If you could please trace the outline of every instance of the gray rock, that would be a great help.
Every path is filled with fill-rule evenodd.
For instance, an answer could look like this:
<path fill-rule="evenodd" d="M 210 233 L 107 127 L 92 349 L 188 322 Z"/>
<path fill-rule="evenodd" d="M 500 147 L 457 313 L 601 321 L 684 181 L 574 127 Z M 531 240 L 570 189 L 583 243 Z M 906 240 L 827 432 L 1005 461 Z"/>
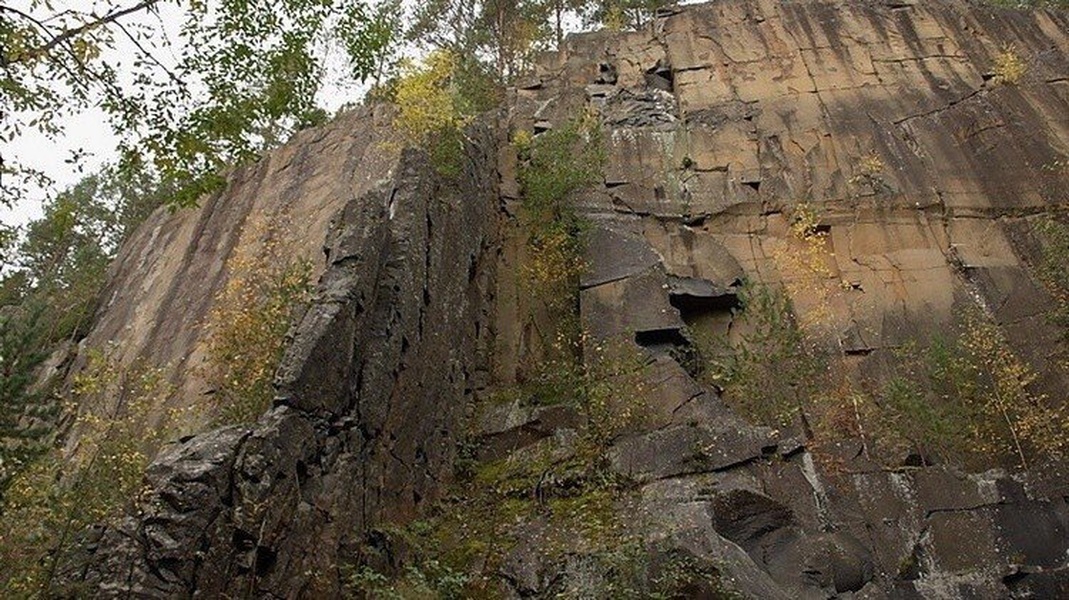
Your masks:
<path fill-rule="evenodd" d="M 468 149 L 470 170 L 454 184 L 439 181 L 422 155 L 406 151 L 387 185 L 353 200 L 338 214 L 326 242 L 328 263 L 311 307 L 295 327 L 277 376 L 278 406 L 249 428 L 224 429 L 190 438 L 160 453 L 146 474 L 147 490 L 130 516 L 105 532 L 89 553 L 76 553 L 63 559 L 60 578 L 68 584 L 96 584 L 101 596 L 112 597 L 337 596 L 339 580 L 319 574 L 334 573 L 340 563 L 361 561 L 359 550 L 375 524 L 405 516 L 436 497 L 452 472 L 456 438 L 465 409 L 470 375 L 486 368 L 479 338 L 490 330 L 484 325 L 486 284 L 495 264 L 482 258 L 497 244 L 497 198 L 489 176 L 496 153 L 494 134 L 475 127 Z"/>

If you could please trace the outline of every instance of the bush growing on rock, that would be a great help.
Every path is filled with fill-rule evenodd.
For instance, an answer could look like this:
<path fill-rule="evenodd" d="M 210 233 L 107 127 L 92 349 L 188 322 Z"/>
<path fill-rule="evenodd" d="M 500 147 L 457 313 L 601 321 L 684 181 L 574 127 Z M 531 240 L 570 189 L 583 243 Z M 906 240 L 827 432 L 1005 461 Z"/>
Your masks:
<path fill-rule="evenodd" d="M 53 581 L 68 550 L 80 546 L 87 527 L 107 523 L 123 505 L 137 497 L 148 460 L 160 445 L 182 427 L 185 415 L 176 413 L 155 414 L 173 392 L 173 387 L 163 377 L 163 370 L 141 363 L 123 367 L 108 350 L 91 350 L 86 368 L 75 378 L 67 401 L 69 414 L 76 415 L 73 426 L 79 443 L 66 451 L 55 449 L 40 456 L 12 481 L 0 505 L 0 593 L 5 597 L 37 597 L 64 594 L 53 587 Z"/>
<path fill-rule="evenodd" d="M 776 427 L 801 426 L 817 456 L 823 443 L 859 437 L 866 453 L 872 446 L 879 450 L 871 456 L 901 457 L 904 453 L 916 455 L 922 463 L 949 462 L 980 471 L 995 466 L 1026 468 L 1040 461 L 1062 457 L 1069 446 L 1069 414 L 1064 406 L 1031 390 L 1036 374 L 1014 353 L 999 326 L 976 310 L 970 311 L 957 324 L 952 336 L 917 339 L 892 351 L 889 373 L 871 380 L 852 381 L 844 357 L 820 348 L 797 325 L 789 302 L 783 292 L 751 284 L 744 289 L 737 327 L 744 332 L 736 341 L 712 339 L 698 332 L 693 335 L 704 361 L 703 375 L 709 383 L 722 388 L 727 402 L 754 423 Z"/>
<path fill-rule="evenodd" d="M 217 422 L 226 424 L 252 421 L 269 408 L 274 395 L 273 376 L 284 349 L 285 335 L 294 319 L 311 295 L 311 266 L 306 262 L 288 257 L 281 236 L 287 229 L 285 216 L 275 216 L 269 220 L 265 218 L 250 228 L 249 234 L 259 237 L 260 243 L 245 246 L 226 262 L 230 273 L 226 286 L 217 296 L 206 325 L 209 332 L 206 362 L 203 368 L 207 379 L 213 390 Z"/>
<path fill-rule="evenodd" d="M 1027 70 L 1027 66 L 1022 58 L 1021 58 L 1013 45 L 1005 45 L 1000 52 L 995 58 L 995 62 L 993 70 L 994 75 L 992 81 L 998 85 L 1014 85 L 1020 82 Z"/>
<path fill-rule="evenodd" d="M 526 236 L 527 255 L 523 265 L 523 287 L 541 302 L 550 314 L 557 330 L 548 337 L 562 347 L 570 347 L 578 353 L 578 280 L 585 267 L 582 256 L 585 222 L 575 212 L 571 204 L 571 194 L 601 179 L 605 156 L 599 123 L 593 115 L 587 116 L 533 137 L 525 131 L 515 134 L 512 141 L 521 162 L 518 177 L 523 195 L 520 224 Z"/>
<path fill-rule="evenodd" d="M 810 309 L 798 317 L 798 324 L 802 330 L 812 330 L 824 324 L 831 316 L 830 300 L 834 289 L 831 284 L 832 273 L 827 262 L 830 255 L 827 230 L 820 227 L 820 216 L 815 208 L 804 202 L 794 208 L 787 238 L 787 245 L 773 252 L 772 258 L 782 278 L 786 296 L 784 300 L 805 299 Z M 794 311 L 790 306 L 782 306 L 779 310 Z"/>
<path fill-rule="evenodd" d="M 725 395 L 730 404 L 754 422 L 778 427 L 788 425 L 804 412 L 806 403 L 820 391 L 827 362 L 807 338 L 797 323 L 789 300 L 783 291 L 757 284 L 749 283 L 741 290 L 738 316 L 745 321 L 745 333 L 736 343 L 712 339 L 700 332 L 696 334 L 701 353 L 707 362 L 702 374 L 710 384 L 725 389 Z M 726 346 L 726 353 L 715 347 L 720 345 Z M 720 360 L 708 360 L 722 355 Z"/>
<path fill-rule="evenodd" d="M 470 120 L 476 108 L 458 83 L 460 61 L 458 57 L 448 50 L 436 50 L 427 56 L 420 66 L 410 61 L 402 63 L 399 76 L 391 83 L 391 100 L 398 106 L 393 125 L 402 135 L 404 144 L 428 149 L 433 166 L 442 176 L 457 177 L 462 167 L 463 153 L 463 128 Z"/>

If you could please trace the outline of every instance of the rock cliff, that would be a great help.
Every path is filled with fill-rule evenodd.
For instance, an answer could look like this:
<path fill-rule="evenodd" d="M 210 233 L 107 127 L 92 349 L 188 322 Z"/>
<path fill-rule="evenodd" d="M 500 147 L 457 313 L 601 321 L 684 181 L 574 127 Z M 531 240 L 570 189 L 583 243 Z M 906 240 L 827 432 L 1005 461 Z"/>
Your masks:
<path fill-rule="evenodd" d="M 395 531 L 418 519 L 460 520 L 464 531 L 422 530 L 444 546 L 489 525 L 491 537 L 465 556 L 489 597 L 624 597 L 623 580 L 664 582 L 673 597 L 831 598 L 1054 598 L 1069 595 L 1069 477 L 1059 461 L 974 472 L 867 439 L 864 426 L 827 443 L 804 420 L 760 427 L 737 410 L 752 398 L 733 398 L 693 365 L 703 328 L 735 341 L 746 336 L 744 297 L 755 284 L 785 290 L 806 343 L 835 358 L 834 371 L 844 381 L 878 380 L 892 375 L 901 350 L 939 331 L 951 336 L 959 314 L 980 313 L 1035 376 L 1027 388 L 1059 405 L 1067 388 L 1059 326 L 1048 318 L 1059 302 L 1039 273 L 1044 251 L 1036 223 L 1061 216 L 1069 200 L 1069 13 L 994 9 L 955 1 L 909 2 L 728 0 L 664 10 L 646 31 L 574 35 L 510 93 L 506 117 L 489 116 L 468 130 L 463 173 L 452 180 L 438 176 L 418 151 L 377 152 L 391 135 L 385 110 L 358 112 L 297 138 L 257 165 L 234 173 L 228 190 L 193 212 L 155 215 L 122 251 L 90 344 L 115 343 L 124 355 L 171 365 L 178 406 L 205 392 L 193 370 L 202 342 L 199 325 L 227 276 L 223 266 L 255 215 L 290 214 L 292 252 L 314 261 L 318 287 L 310 307 L 292 331 L 276 379 L 276 404 L 254 424 L 210 431 L 167 445 L 146 473 L 147 489 L 121 520 L 82 534 L 78 550 L 62 560 L 61 579 L 115 597 L 332 597 L 351 590 L 353 568 L 400 573 L 420 560 L 415 541 Z M 592 363 L 596 348 L 625 346 L 642 364 L 627 390 L 609 386 L 608 413 L 642 412 L 591 445 L 586 434 L 597 414 L 567 404 L 492 395 L 533 378 L 531 365 L 553 358 L 554 338 L 522 278 L 531 251 L 522 221 L 521 160 L 509 136 L 559 131 L 583 115 L 595 115 L 607 155 L 600 182 L 568 197 L 585 222 L 585 268 L 577 284 L 584 358 Z M 483 485 L 493 500 L 467 513 Z"/>

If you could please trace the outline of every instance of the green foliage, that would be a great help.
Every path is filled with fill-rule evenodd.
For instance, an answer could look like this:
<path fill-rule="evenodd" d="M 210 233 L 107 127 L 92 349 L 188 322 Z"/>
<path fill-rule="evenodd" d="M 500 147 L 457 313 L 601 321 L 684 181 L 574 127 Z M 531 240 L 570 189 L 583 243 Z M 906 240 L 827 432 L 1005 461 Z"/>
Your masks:
<path fill-rule="evenodd" d="M 528 382 L 516 389 L 523 405 L 545 405 L 568 404 L 574 407 L 585 417 L 586 425 L 581 432 L 584 442 L 600 449 L 625 431 L 634 429 L 648 419 L 648 413 L 643 403 L 643 395 L 648 389 L 649 362 L 647 357 L 628 340 L 596 343 L 583 333 L 574 341 L 575 347 L 558 350 L 558 356 L 541 364 Z M 581 361 L 575 358 L 581 352 Z"/>
<path fill-rule="evenodd" d="M 40 362 L 63 341 L 80 339 L 88 331 L 108 265 L 120 242 L 161 200 L 150 177 L 143 176 L 136 181 L 117 177 L 110 169 L 89 177 L 45 204 L 43 217 L 28 224 L 24 235 L 12 242 L 11 261 L 0 279 L 0 367 L 4 374 L 0 386 L 0 487 L 48 443 L 50 426 L 57 416 L 57 406 L 46 389 L 31 391 Z"/>
<path fill-rule="evenodd" d="M 611 30 L 637 30 L 654 17 L 656 9 L 667 4 L 664 0 L 599 0 L 586 3 L 586 21 L 590 23 L 599 23 Z"/>
<path fill-rule="evenodd" d="M 18 265 L 29 285 L 25 295 L 49 306 L 49 330 L 45 341 L 53 343 L 66 337 L 84 334 L 95 307 L 96 296 L 103 282 L 106 271 L 124 229 L 117 208 L 106 195 L 109 182 L 105 175 L 89 176 L 75 186 L 45 204 L 43 217 L 29 224 L 18 254 Z"/>
<path fill-rule="evenodd" d="M 203 375 L 213 388 L 216 419 L 218 425 L 228 425 L 255 420 L 267 410 L 275 396 L 274 375 L 284 348 L 285 334 L 311 298 L 311 264 L 287 257 L 282 235 L 291 226 L 283 216 L 275 215 L 252 222 L 245 234 L 258 242 L 239 246 L 227 262 L 228 284 L 217 294 L 206 323 L 208 338 Z"/>
<path fill-rule="evenodd" d="M 473 2 L 458 0 L 428 0 L 417 5 L 412 17 L 412 24 L 405 33 L 408 39 L 429 48 L 445 50 L 464 58 L 462 70 L 479 71 L 479 81 L 497 87 L 510 84 L 531 68 L 538 53 L 561 45 L 569 23 L 583 22 L 587 26 L 604 26 L 611 29 L 637 29 L 653 17 L 656 8 L 665 4 L 662 0 L 484 0 Z"/>
<path fill-rule="evenodd" d="M 605 156 L 600 127 L 595 117 L 588 116 L 533 137 L 525 132 L 516 133 L 513 140 L 520 162 L 518 178 L 523 194 L 520 224 L 527 236 L 526 245 L 527 255 L 522 268 L 524 289 L 544 306 L 557 329 L 548 337 L 562 350 L 575 357 L 580 354 L 578 311 L 579 278 L 585 268 L 582 257 L 585 223 L 572 208 L 573 193 L 601 180 Z"/>
<path fill-rule="evenodd" d="M 163 379 L 163 370 L 138 363 L 124 369 L 104 351 L 91 351 L 86 369 L 76 377 L 68 401 L 77 417 L 74 426 L 79 436 L 79 444 L 66 455 L 57 450 L 41 455 L 12 480 L 0 504 L 0 564 L 5 565 L 0 578 L 0 592 L 5 597 L 44 597 L 56 592 L 52 582 L 58 563 L 85 528 L 115 516 L 116 510 L 136 496 L 150 455 L 171 430 L 168 424 L 176 421 L 181 415 L 163 415 L 155 426 L 147 426 L 151 413 L 173 393 L 173 387 Z"/>
<path fill-rule="evenodd" d="M 54 421 L 54 407 L 42 401 L 39 393 L 31 393 L 36 368 L 45 357 L 40 340 L 42 325 L 40 321 L 44 311 L 40 305 L 13 310 L 0 308 L 0 499 L 9 481 L 47 447 L 47 428 L 41 425 Z"/>
<path fill-rule="evenodd" d="M 1040 246 L 1040 254 L 1036 270 L 1041 281 L 1054 298 L 1055 307 L 1048 317 L 1063 330 L 1063 346 L 1069 347 L 1069 227 L 1053 218 L 1048 217 L 1037 221 L 1033 227 L 1033 232 Z"/>
<path fill-rule="evenodd" d="M 958 335 L 949 342 L 935 337 L 924 346 L 907 346 L 898 350 L 898 374 L 877 394 L 876 401 L 881 410 L 881 424 L 913 446 L 922 458 L 934 454 L 980 468 L 993 464 L 1010 465 L 1015 462 L 1025 468 L 1034 461 L 1063 455 L 1069 443 L 1069 418 L 1064 407 L 1032 392 L 1030 386 L 1036 376 L 1013 352 L 998 326 L 977 313 L 969 313 L 960 321 Z"/>
<path fill-rule="evenodd" d="M 703 361 L 702 378 L 724 390 L 724 400 L 754 423 L 777 427 L 798 424 L 810 440 L 810 446 L 819 454 L 821 443 L 860 436 L 866 445 L 884 449 L 877 456 L 899 456 L 895 448 L 917 454 L 923 461 L 948 460 L 974 469 L 1017 465 L 1025 467 L 1038 460 L 1061 457 L 1069 446 L 1069 413 L 1063 404 L 1035 394 L 1030 388 L 1037 375 L 1012 351 L 999 326 L 978 314 L 968 313 L 957 325 L 953 337 L 918 340 L 895 350 L 889 375 L 865 382 L 871 389 L 865 391 L 847 375 L 845 358 L 817 348 L 796 324 L 789 302 L 781 292 L 747 283 L 742 292 L 742 309 L 735 314 L 736 339 L 728 340 L 700 331 L 690 332 Z"/>
<path fill-rule="evenodd" d="M 546 6 L 541 0 L 484 0 L 473 2 L 458 0 L 429 0 L 418 5 L 413 15 L 413 22 L 407 33 L 409 39 L 433 48 L 445 50 L 457 56 L 469 57 L 484 64 L 498 85 L 506 84 L 528 67 L 535 52 L 542 48 L 548 36 Z"/>
<path fill-rule="evenodd" d="M 440 504 L 430 518 L 414 521 L 403 527 L 388 525 L 379 529 L 379 538 L 386 540 L 384 549 L 370 551 L 378 560 L 391 556 L 405 556 L 403 564 L 377 570 L 367 566 L 349 570 L 347 590 L 375 598 L 501 598 L 500 566 L 510 552 L 525 552 L 516 545 L 530 542 L 525 524 L 542 521 L 547 525 L 538 539 L 537 552 L 562 566 L 561 576 L 550 593 L 557 598 L 585 598 L 668 599 L 695 597 L 729 599 L 741 597 L 723 583 L 717 566 L 677 549 L 666 551 L 634 535 L 621 517 L 621 503 L 627 503 L 627 490 L 603 486 L 577 486 L 539 500 L 498 496 L 485 480 L 464 484 L 464 494 Z M 553 468 L 538 463 L 542 478 Z"/>
<path fill-rule="evenodd" d="M 402 66 L 402 72 L 395 86 L 394 100 L 398 105 L 398 113 L 393 123 L 410 144 L 418 145 L 425 144 L 442 131 L 461 128 L 469 118 L 463 113 L 460 99 L 455 89 L 453 78 L 457 69 L 457 58 L 449 52 L 438 51 L 429 55 L 420 67 L 410 62 Z"/>
<path fill-rule="evenodd" d="M 743 598 L 722 582 L 719 570 L 712 565 L 680 550 L 660 551 L 656 546 L 636 540 L 628 540 L 591 555 L 582 568 L 584 575 L 567 582 L 565 589 L 557 594 L 557 598 L 615 598 L 633 600 L 676 600 L 686 598 L 707 598 L 713 600 L 726 600 Z"/>
<path fill-rule="evenodd" d="M 514 135 L 514 143 L 521 160 L 519 179 L 523 193 L 523 203 L 528 219 L 538 222 L 548 222 L 572 217 L 569 202 L 571 193 L 598 181 L 602 177 L 605 155 L 600 128 L 594 115 L 588 115 L 533 137 L 525 134 Z"/>
<path fill-rule="evenodd" d="M 447 178 L 457 178 L 463 169 L 465 139 L 462 130 L 473 114 L 470 103 L 458 82 L 459 70 L 459 59 L 449 51 L 432 52 L 420 65 L 410 62 L 402 63 L 400 75 L 391 83 L 390 100 L 397 104 L 397 112 L 393 124 L 403 138 L 406 145 L 427 149 L 433 166 L 440 175 Z"/>
<path fill-rule="evenodd" d="M 740 291 L 740 306 L 735 315 L 743 323 L 738 327 L 745 332 L 736 342 L 715 338 L 707 332 L 693 331 L 692 335 L 706 361 L 703 372 L 706 382 L 723 389 L 728 403 L 753 421 L 772 426 L 788 425 L 804 412 L 804 407 L 821 389 L 828 365 L 827 357 L 813 346 L 796 323 L 789 300 L 783 292 L 763 285 L 748 283 Z"/>
<path fill-rule="evenodd" d="M 555 560 L 575 551 L 592 554 L 611 550 L 626 540 L 626 524 L 619 519 L 616 504 L 626 494 L 626 484 L 607 474 L 601 462 L 585 451 L 572 457 L 558 455 L 548 447 L 537 453 L 481 464 L 470 479 L 459 480 L 454 494 L 446 497 L 423 518 L 403 526 L 380 526 L 378 539 L 386 539 L 375 548 L 365 548 L 360 561 L 381 566 L 377 569 L 366 566 L 350 570 L 349 591 L 366 593 L 372 598 L 499 598 L 499 587 L 495 587 L 498 568 L 519 540 L 519 526 L 544 518 L 550 523 L 540 543 L 541 550 Z"/>
<path fill-rule="evenodd" d="M 63 137 L 65 118 L 93 107 L 101 109 L 119 138 L 123 168 L 144 168 L 177 185 L 170 200 L 176 207 L 194 204 L 200 195 L 221 186 L 220 168 L 250 159 L 296 130 L 322 121 L 325 113 L 314 104 L 325 70 L 320 58 L 324 43 L 339 48 L 350 63 L 353 76 L 360 81 L 380 70 L 381 56 L 392 42 L 391 9 L 372 10 L 364 0 L 222 0 L 211 2 L 201 0 L 120 2 L 112 0 L 85 5 L 57 7 L 48 0 L 30 0 L 21 10 L 0 4 L 0 45 L 4 68 L 0 75 L 0 139 L 13 140 L 30 131 L 55 139 Z M 2 205 L 20 198 L 30 187 L 48 184 L 46 176 L 31 164 L 5 159 Z M 134 48 L 132 57 L 116 51 L 120 39 Z M 165 27 L 177 17 L 182 21 L 176 32 Z"/>
<path fill-rule="evenodd" d="M 205 374 L 213 388 L 218 424 L 229 424 L 253 421 L 269 408 L 274 397 L 273 376 L 284 349 L 285 335 L 291 324 L 311 295 L 311 265 L 303 261 L 295 261 L 288 257 L 281 241 L 282 232 L 287 228 L 287 220 L 276 217 L 270 221 L 266 219 L 254 224 L 247 233 L 261 240 L 260 244 L 241 247 L 227 262 L 229 277 L 226 286 L 217 296 L 207 321 L 208 341 Z"/>
<path fill-rule="evenodd" d="M 391 578 L 367 566 L 360 568 L 346 578 L 345 585 L 348 591 L 362 594 L 371 599 L 380 600 L 411 600 L 423 598 L 448 600 L 466 598 L 465 589 L 469 582 L 470 575 L 455 570 L 436 559 L 419 557 L 417 564 L 408 565 L 400 577 Z"/>
<path fill-rule="evenodd" d="M 604 590 L 630 589 L 639 583 L 629 580 L 625 585 L 613 562 L 625 544 L 635 543 L 626 523 L 619 518 L 619 504 L 626 501 L 635 484 L 610 469 L 605 453 L 612 438 L 641 413 L 634 400 L 641 397 L 644 362 L 634 348 L 631 355 L 621 347 L 621 351 L 591 350 L 601 358 L 582 368 L 571 362 L 547 366 L 540 381 L 499 391 L 488 401 L 520 398 L 524 405 L 572 403 L 586 419 L 577 439 L 563 447 L 551 438 L 502 459 L 477 462 L 477 448 L 464 444 L 466 468 L 459 470 L 455 489 L 423 514 L 423 518 L 403 526 L 381 526 L 376 546 L 367 548 L 353 562 L 366 566 L 350 569 L 349 590 L 375 598 L 500 598 L 497 570 L 525 533 L 523 524 L 545 520 L 548 526 L 539 541 L 540 551 L 556 561 L 578 552 L 601 565 L 611 584 Z M 610 408 L 608 399 L 624 400 Z"/>
<path fill-rule="evenodd" d="M 877 392 L 875 402 L 879 409 L 872 429 L 883 434 L 885 444 L 894 445 L 896 439 L 905 441 L 925 463 L 931 463 L 933 456 L 961 458 L 961 449 L 968 448 L 968 432 L 965 426 L 974 416 L 969 409 L 971 403 L 959 400 L 974 397 L 978 391 L 967 359 L 955 342 L 935 336 L 925 346 L 913 343 L 894 350 L 894 374 Z"/>
<path fill-rule="evenodd" d="M 400 39 L 398 33 L 401 29 L 402 5 L 399 0 L 386 0 L 371 8 L 369 12 L 361 10 L 343 13 L 337 26 L 336 33 L 348 53 L 351 73 L 354 78 L 362 82 L 370 78 L 376 84 L 380 83 L 385 76 L 386 70 L 393 67 L 393 63 Z"/>

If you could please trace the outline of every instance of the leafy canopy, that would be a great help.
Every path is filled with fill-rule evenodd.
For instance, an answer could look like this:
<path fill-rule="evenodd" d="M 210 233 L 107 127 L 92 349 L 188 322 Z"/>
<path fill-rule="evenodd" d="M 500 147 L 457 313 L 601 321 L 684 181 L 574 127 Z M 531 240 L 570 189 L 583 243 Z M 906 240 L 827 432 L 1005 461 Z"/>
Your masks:
<path fill-rule="evenodd" d="M 177 206 L 189 205 L 221 184 L 221 168 L 244 161 L 303 127 L 323 121 L 325 114 L 314 102 L 325 78 L 324 55 L 341 52 L 350 67 L 350 77 L 361 81 L 382 69 L 381 57 L 393 38 L 395 4 L 372 6 L 363 0 L 100 0 L 32 0 L 16 3 L 0 2 L 0 143 L 9 143 L 32 131 L 54 140 L 63 136 L 68 116 L 98 106 L 120 139 L 121 168 L 132 171 L 150 169 L 166 181 L 181 182 L 172 201 Z M 3 156 L 1 204 L 10 206 L 34 187 L 50 184 L 44 173 L 14 156 Z"/>

